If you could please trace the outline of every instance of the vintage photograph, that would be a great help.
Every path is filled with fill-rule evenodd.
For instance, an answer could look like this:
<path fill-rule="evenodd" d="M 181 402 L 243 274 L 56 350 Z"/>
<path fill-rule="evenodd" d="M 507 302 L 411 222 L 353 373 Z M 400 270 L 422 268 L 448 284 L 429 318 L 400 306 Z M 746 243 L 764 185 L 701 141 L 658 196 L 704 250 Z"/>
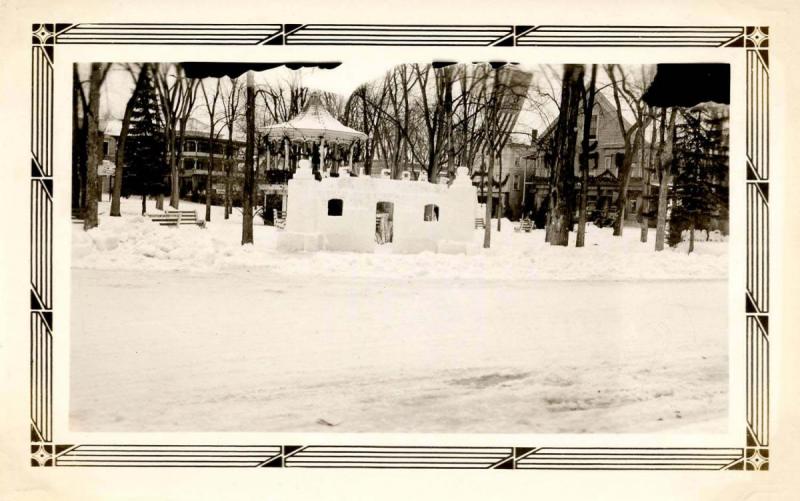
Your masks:
<path fill-rule="evenodd" d="M 606 61 L 556 64 L 523 61 L 427 59 L 385 64 L 327 61 L 251 63 L 209 62 L 81 62 L 72 66 L 71 288 L 69 351 L 69 430 L 106 432 L 653 433 L 727 433 L 729 420 L 729 167 L 730 66 L 716 62 L 631 65 Z"/>

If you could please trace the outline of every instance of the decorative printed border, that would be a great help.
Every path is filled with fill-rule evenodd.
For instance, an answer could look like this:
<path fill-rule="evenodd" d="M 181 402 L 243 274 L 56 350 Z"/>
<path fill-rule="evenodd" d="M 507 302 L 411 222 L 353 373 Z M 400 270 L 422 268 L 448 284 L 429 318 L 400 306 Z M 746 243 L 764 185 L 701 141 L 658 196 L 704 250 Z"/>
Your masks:
<path fill-rule="evenodd" d="M 368 468 L 630 470 L 767 470 L 769 466 L 769 296 L 770 292 L 769 173 L 769 31 L 767 27 L 695 26 L 415 25 L 248 24 L 142 24 L 86 23 L 82 24 L 35 24 L 32 29 L 31 154 L 31 271 L 30 358 L 31 460 L 32 466 Z M 702 47 L 743 48 L 746 61 L 746 197 L 747 245 L 745 307 L 742 316 L 746 323 L 746 427 L 743 446 L 729 448 L 507 447 L 216 445 L 172 445 L 60 444 L 53 435 L 53 276 L 53 85 L 54 49 L 57 44 L 216 45 L 327 45 L 611 47 Z"/>

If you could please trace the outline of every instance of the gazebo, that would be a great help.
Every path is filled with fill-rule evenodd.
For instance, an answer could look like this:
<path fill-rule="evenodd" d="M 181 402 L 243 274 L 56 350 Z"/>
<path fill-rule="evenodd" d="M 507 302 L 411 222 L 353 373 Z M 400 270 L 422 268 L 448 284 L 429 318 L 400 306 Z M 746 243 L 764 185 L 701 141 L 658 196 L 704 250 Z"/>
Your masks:
<path fill-rule="evenodd" d="M 367 139 L 367 135 L 344 125 L 331 115 L 324 107 L 319 93 L 314 92 L 310 96 L 303 110 L 296 116 L 289 121 L 265 127 L 264 132 L 264 140 L 268 145 L 277 141 L 283 142 L 284 154 L 284 169 L 289 170 L 290 166 L 289 160 L 291 156 L 298 158 L 305 156 L 312 158 L 312 164 L 314 168 L 318 168 L 320 175 L 324 175 L 331 170 L 326 169 L 326 158 L 331 159 L 338 165 L 338 161 L 343 158 L 345 150 L 349 156 L 348 166 L 352 171 L 353 163 L 353 148 L 356 143 Z M 329 155 L 332 151 L 335 155 Z"/>

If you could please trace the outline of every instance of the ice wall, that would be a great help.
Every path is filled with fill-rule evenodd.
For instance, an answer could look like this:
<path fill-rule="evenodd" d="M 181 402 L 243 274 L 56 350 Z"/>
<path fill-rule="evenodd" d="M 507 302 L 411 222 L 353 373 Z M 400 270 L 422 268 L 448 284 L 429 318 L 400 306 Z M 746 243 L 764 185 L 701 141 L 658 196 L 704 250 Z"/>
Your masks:
<path fill-rule="evenodd" d="M 393 206 L 393 252 L 414 253 L 426 251 L 448 253 L 467 253 L 473 251 L 472 238 L 477 198 L 476 188 L 472 184 L 466 167 L 460 167 L 451 186 L 430 183 L 425 180 L 413 181 L 409 179 L 394 180 L 387 177 L 375 178 L 369 176 L 324 178 L 320 181 L 315 181 L 309 161 L 301 160 L 294 176 L 288 183 L 288 200 L 285 230 L 278 236 L 278 248 L 285 251 L 312 251 L 321 250 L 373 252 L 375 248 L 376 207 L 379 202 L 391 202 Z M 425 220 L 425 205 L 435 205 L 438 209 L 438 220 Z M 341 215 L 329 215 L 330 200 L 341 200 Z M 332 202 L 333 213 L 337 213 L 338 202 Z"/>

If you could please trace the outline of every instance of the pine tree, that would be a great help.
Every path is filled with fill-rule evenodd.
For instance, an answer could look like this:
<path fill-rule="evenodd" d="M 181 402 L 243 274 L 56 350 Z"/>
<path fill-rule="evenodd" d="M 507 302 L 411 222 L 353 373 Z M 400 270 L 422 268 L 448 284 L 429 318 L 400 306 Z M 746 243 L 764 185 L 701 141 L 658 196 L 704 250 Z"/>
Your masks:
<path fill-rule="evenodd" d="M 146 213 L 146 197 L 165 192 L 165 177 L 169 174 L 165 159 L 166 147 L 164 140 L 162 121 L 159 112 L 157 97 L 149 65 L 145 65 L 139 75 L 140 82 L 136 85 L 141 91 L 136 95 L 130 121 L 130 128 L 126 150 L 126 180 L 123 185 L 132 193 L 142 196 L 142 213 Z"/>
<path fill-rule="evenodd" d="M 723 116 L 713 113 L 707 113 L 697 110 L 684 113 L 684 123 L 678 128 L 675 146 L 675 161 L 676 173 L 672 195 L 673 206 L 670 217 L 669 245 L 674 246 L 681 242 L 683 232 L 688 230 L 690 239 L 689 252 L 693 252 L 695 230 L 709 230 L 713 217 L 727 217 L 727 183 L 728 157 L 722 125 Z"/>

